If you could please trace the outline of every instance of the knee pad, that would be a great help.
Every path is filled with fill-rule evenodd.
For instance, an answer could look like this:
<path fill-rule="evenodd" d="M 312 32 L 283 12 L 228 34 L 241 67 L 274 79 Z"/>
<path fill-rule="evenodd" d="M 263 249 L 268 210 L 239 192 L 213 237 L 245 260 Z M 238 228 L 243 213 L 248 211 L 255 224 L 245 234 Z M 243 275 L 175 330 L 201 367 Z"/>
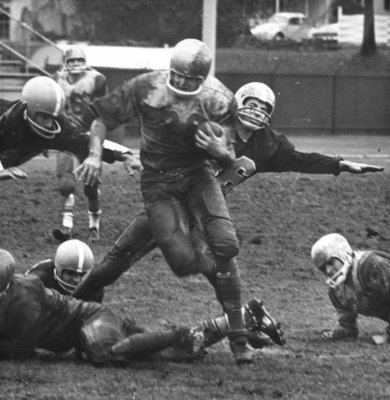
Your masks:
<path fill-rule="evenodd" d="M 86 323 L 81 327 L 80 338 L 81 350 L 84 351 L 89 361 L 94 364 L 101 364 L 110 360 L 110 356 L 109 351 L 113 345 L 123 338 L 124 336 L 119 325 L 111 321 L 112 317 L 108 319 L 103 316 L 101 317 L 95 318 Z"/>
<path fill-rule="evenodd" d="M 160 247 L 171 269 L 177 277 L 181 277 L 188 276 L 199 272 L 197 266 L 197 260 L 196 255 L 189 238 L 171 238 L 165 242 L 159 243 L 159 247 Z"/>
<path fill-rule="evenodd" d="M 221 257 L 226 259 L 230 259 L 238 255 L 239 249 L 239 244 L 237 236 L 234 227 L 232 223 L 229 219 L 214 217 L 208 222 L 206 228 L 209 248 L 216 257 Z"/>

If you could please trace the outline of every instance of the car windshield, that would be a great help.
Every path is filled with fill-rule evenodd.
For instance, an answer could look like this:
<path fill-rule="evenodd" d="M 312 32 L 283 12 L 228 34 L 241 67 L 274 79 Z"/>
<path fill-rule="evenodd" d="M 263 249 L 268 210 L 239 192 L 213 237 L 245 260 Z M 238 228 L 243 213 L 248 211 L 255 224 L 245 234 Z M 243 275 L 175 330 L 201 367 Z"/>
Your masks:
<path fill-rule="evenodd" d="M 285 16 L 277 15 L 273 15 L 269 20 L 269 22 L 280 23 L 286 23 L 288 18 Z"/>

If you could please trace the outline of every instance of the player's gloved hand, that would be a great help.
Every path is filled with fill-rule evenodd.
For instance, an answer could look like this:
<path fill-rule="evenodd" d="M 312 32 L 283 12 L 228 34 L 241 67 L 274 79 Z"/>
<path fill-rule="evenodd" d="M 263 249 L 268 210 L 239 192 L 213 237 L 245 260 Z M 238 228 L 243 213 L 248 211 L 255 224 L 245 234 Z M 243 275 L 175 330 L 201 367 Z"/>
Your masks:
<path fill-rule="evenodd" d="M 90 156 L 73 172 L 80 181 L 87 185 L 93 186 L 101 182 L 102 164 L 101 158 Z"/>
<path fill-rule="evenodd" d="M 15 179 L 24 179 L 28 177 L 28 175 L 23 171 L 15 167 L 11 167 L 11 168 L 4 169 L 1 171 L 0 172 L 0 180 Z"/>
<path fill-rule="evenodd" d="M 134 176 L 134 171 L 142 172 L 143 168 L 141 163 L 138 157 L 137 157 L 133 154 L 127 153 L 123 155 L 124 159 L 123 160 L 124 167 L 127 172 L 129 176 Z"/>
<path fill-rule="evenodd" d="M 384 168 L 383 167 L 365 164 L 341 160 L 339 164 L 340 171 L 350 172 L 351 173 L 360 174 L 368 172 L 380 172 L 384 170 Z"/>
<path fill-rule="evenodd" d="M 22 116 L 27 107 L 27 103 L 22 101 L 23 100 L 19 100 L 13 104 L 8 110 L 4 112 L 0 119 L 0 126 L 4 129 L 6 130 L 11 129 L 15 122 L 16 121 Z"/>

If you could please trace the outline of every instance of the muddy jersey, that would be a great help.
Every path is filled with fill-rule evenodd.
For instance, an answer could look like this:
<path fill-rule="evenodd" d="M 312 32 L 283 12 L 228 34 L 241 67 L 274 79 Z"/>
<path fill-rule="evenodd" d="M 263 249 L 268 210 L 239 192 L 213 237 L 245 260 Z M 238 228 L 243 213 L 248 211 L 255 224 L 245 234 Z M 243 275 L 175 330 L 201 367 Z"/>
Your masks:
<path fill-rule="evenodd" d="M 69 80 L 70 73 L 64 70 L 58 71 L 53 77 L 64 91 L 66 100 L 64 113 L 66 114 L 70 122 L 82 132 L 88 131 L 93 121 L 97 116 L 96 111 L 92 105 L 92 103 L 96 98 L 104 96 L 107 92 L 107 82 L 105 77 L 100 73 L 92 68 L 88 67 L 87 69 L 78 75 L 72 75 L 78 78 L 76 82 L 70 82 L 74 79 Z"/>
<path fill-rule="evenodd" d="M 32 354 L 34 348 L 40 348 L 56 352 L 65 352 L 79 345 L 79 338 L 80 326 L 86 321 L 96 316 L 104 308 L 101 304 L 93 302 L 84 302 L 62 295 L 53 289 L 45 289 L 40 279 L 32 274 L 27 276 L 16 274 L 7 292 L 0 300 L 0 339 L 3 353 L 7 351 L 8 347 L 12 350 L 11 355 L 15 357 Z"/>
<path fill-rule="evenodd" d="M 359 251 L 355 252 L 356 258 L 345 282 L 335 289 L 329 288 L 329 296 L 338 313 L 340 325 L 347 328 L 355 324 L 358 314 L 374 317 L 390 322 L 390 254 L 379 251 Z"/>
<path fill-rule="evenodd" d="M 64 115 L 62 115 L 56 118 L 61 128 L 61 132 L 52 139 L 47 139 L 35 133 L 24 118 L 22 113 L 15 112 L 8 116 L 0 122 L 0 160 L 4 168 L 18 166 L 38 155 L 44 150 L 51 149 L 70 152 L 76 155 L 80 160 L 84 160 L 89 154 L 89 134 L 81 132 L 72 125 Z M 119 158 L 115 151 L 104 149 L 103 154 L 103 160 L 111 164 Z"/>
<path fill-rule="evenodd" d="M 57 290 L 60 293 L 64 295 L 69 295 L 69 293 L 63 289 L 63 288 L 55 278 L 55 267 L 53 259 L 47 259 L 39 262 L 34 265 L 25 273 L 26 275 L 33 274 L 39 277 L 45 287 L 48 288 Z M 103 288 L 97 292 L 92 294 L 86 298 L 80 298 L 81 300 L 88 301 L 93 301 L 101 303 L 103 299 L 104 292 Z"/>
<path fill-rule="evenodd" d="M 95 101 L 94 104 L 101 118 L 109 131 L 133 119 L 139 117 L 141 125 L 141 142 L 140 159 L 145 169 L 163 171 L 175 168 L 185 168 L 189 166 L 199 166 L 205 163 L 205 153 L 196 146 L 194 137 L 198 124 L 205 121 L 213 121 L 223 125 L 230 139 L 234 137 L 233 123 L 236 118 L 236 103 L 233 95 L 223 84 L 213 77 L 208 77 L 204 83 L 203 89 L 198 95 L 186 97 L 179 97 L 167 87 L 168 71 L 158 71 L 140 75 L 125 83 L 106 96 Z"/>

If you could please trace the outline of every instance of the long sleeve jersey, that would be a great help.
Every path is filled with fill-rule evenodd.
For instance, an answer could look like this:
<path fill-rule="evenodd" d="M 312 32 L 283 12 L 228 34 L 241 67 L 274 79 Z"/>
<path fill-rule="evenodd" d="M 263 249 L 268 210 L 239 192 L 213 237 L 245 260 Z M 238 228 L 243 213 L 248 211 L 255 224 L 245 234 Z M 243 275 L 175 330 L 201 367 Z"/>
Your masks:
<path fill-rule="evenodd" d="M 34 275 L 21 275 L 17 274 L 13 279 L 9 288 L 6 293 L 0 300 L 0 356 L 12 357 L 16 358 L 31 356 L 36 348 L 40 348 L 55 352 L 66 352 L 79 345 L 79 336 L 80 326 L 87 320 L 101 311 L 102 305 L 94 302 L 84 302 L 62 295 L 54 290 L 45 288 L 39 278 Z"/>
<path fill-rule="evenodd" d="M 179 97 L 167 87 L 169 71 L 158 71 L 140 75 L 128 81 L 103 98 L 98 99 L 93 103 L 108 131 L 137 118 L 141 121 L 141 142 L 140 159 L 145 169 L 151 169 L 157 171 L 164 171 L 179 168 L 202 166 L 208 156 L 196 146 L 194 138 L 198 125 L 206 121 L 218 122 L 225 129 L 228 144 L 233 140 L 235 132 L 234 123 L 237 116 L 236 102 L 232 93 L 216 78 L 208 77 L 204 83 L 202 91 L 198 94 L 187 98 Z"/>

